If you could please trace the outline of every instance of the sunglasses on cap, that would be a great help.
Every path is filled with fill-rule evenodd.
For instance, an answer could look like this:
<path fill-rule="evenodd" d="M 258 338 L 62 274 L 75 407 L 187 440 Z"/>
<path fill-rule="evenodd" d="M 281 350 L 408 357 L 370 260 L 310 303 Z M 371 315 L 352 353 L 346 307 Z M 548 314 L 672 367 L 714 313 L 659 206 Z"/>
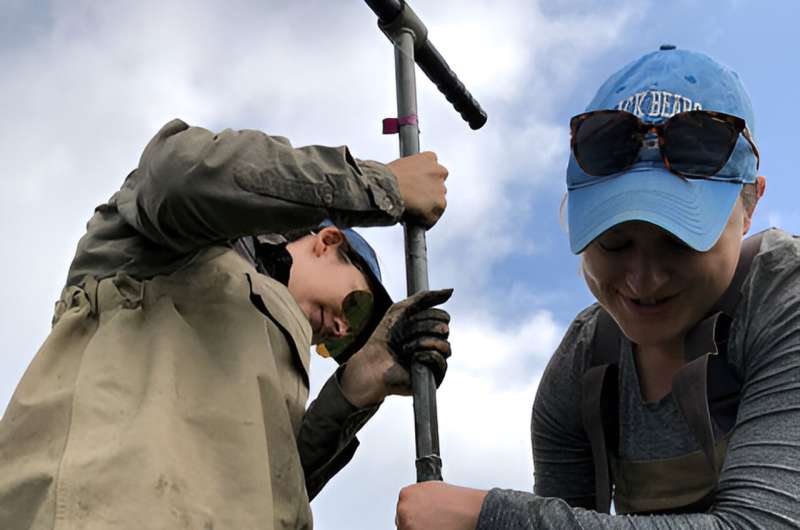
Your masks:
<path fill-rule="evenodd" d="M 756 157 L 757 169 L 760 162 L 759 152 L 743 118 L 718 112 L 699 110 L 678 113 L 659 124 L 645 123 L 634 114 L 619 110 L 600 110 L 580 114 L 570 119 L 571 148 L 577 163 L 586 174 L 593 176 L 607 176 L 627 170 L 638 160 L 640 151 L 655 133 L 663 162 L 668 170 L 682 177 L 699 179 L 722 180 L 730 182 L 742 182 L 739 180 L 715 176 L 725 165 L 733 152 L 740 134 L 748 141 Z"/>
<path fill-rule="evenodd" d="M 369 323 L 374 307 L 374 299 L 372 294 L 367 291 L 358 290 L 348 294 L 343 301 L 342 306 L 343 317 L 348 324 L 348 333 L 341 337 L 329 338 L 317 345 L 316 350 L 321 356 L 337 358 L 346 351 L 353 344 Z"/>

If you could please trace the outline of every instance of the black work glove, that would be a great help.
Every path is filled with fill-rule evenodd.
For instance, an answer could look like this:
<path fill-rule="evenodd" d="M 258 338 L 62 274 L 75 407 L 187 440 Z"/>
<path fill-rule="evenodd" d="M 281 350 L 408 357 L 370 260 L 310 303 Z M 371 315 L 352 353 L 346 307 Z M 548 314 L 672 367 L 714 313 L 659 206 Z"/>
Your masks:
<path fill-rule="evenodd" d="M 447 370 L 447 359 L 451 354 L 451 349 L 448 341 L 450 316 L 447 312 L 441 309 L 431 307 L 417 312 L 409 311 L 394 324 L 390 333 L 389 345 L 399 364 L 409 371 L 413 362 L 418 362 L 427 366 L 431 371 L 436 381 L 437 388 L 441 383 Z M 414 297 L 419 296 L 420 302 L 420 307 L 441 304 L 451 296 L 453 290 L 441 290 L 420 293 Z"/>
<path fill-rule="evenodd" d="M 447 360 L 451 352 L 448 340 L 450 319 L 447 312 L 432 307 L 448 300 L 452 294 L 452 288 L 418 293 L 390 307 L 366 344 L 348 360 L 341 378 L 341 385 L 345 396 L 356 406 L 365 406 L 379 402 L 388 395 L 411 395 L 409 368 L 412 362 L 417 361 L 430 367 L 438 386 L 444 377 L 447 367 Z"/>

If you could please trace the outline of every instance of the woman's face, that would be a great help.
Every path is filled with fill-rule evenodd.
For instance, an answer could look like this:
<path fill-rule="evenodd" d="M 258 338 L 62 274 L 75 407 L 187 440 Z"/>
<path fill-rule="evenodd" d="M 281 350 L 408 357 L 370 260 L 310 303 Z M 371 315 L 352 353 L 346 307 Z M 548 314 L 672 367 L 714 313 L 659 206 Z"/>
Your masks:
<path fill-rule="evenodd" d="M 344 242 L 344 236 L 336 227 L 325 227 L 317 234 L 290 243 L 287 248 L 293 259 L 288 285 L 288 289 L 302 311 L 307 317 L 312 328 L 312 344 L 317 344 L 328 338 L 342 337 L 349 332 L 349 324 L 344 314 L 342 305 L 346 296 L 354 291 L 370 291 L 369 285 L 363 273 L 352 264 L 344 262 L 338 254 L 337 247 Z"/>
<path fill-rule="evenodd" d="M 708 252 L 697 252 L 666 231 L 650 223 L 635 221 L 622 223 L 603 233 L 589 245 L 583 254 L 583 270 L 588 287 L 602 306 L 609 312 L 632 342 L 641 346 L 668 346 L 677 342 L 681 344 L 686 333 L 709 312 L 730 284 L 738 261 L 743 235 L 749 227 L 750 218 L 739 199 L 720 238 Z"/>

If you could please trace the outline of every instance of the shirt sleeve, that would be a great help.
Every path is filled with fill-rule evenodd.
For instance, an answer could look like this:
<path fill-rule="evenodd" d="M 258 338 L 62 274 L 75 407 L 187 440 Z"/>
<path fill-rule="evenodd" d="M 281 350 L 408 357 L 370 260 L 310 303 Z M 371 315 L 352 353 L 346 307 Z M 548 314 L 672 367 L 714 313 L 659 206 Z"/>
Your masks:
<path fill-rule="evenodd" d="M 344 367 L 340 367 L 323 386 L 317 397 L 311 404 L 305 414 L 298 438 L 298 448 L 302 465 L 304 470 L 309 499 L 313 499 L 331 478 L 343 468 L 352 458 L 359 444 L 356 434 L 378 409 L 381 403 L 368 407 L 358 408 L 350 403 L 343 394 L 339 382 L 339 378 Z"/>
<path fill-rule="evenodd" d="M 531 427 L 534 467 L 534 488 L 537 495 L 547 497 L 559 497 L 574 506 L 594 505 L 594 472 L 590 442 L 582 426 L 580 394 L 581 377 L 586 368 L 588 348 L 592 341 L 599 306 L 595 305 L 577 315 L 545 369 L 536 394 L 533 409 Z"/>
<path fill-rule="evenodd" d="M 661 529 L 737 529 L 742 528 L 800 529 L 800 377 L 800 244 L 796 242 L 781 249 L 758 256 L 748 279 L 743 286 L 743 296 L 735 320 L 728 352 L 739 352 L 743 359 L 730 359 L 742 369 L 743 384 L 738 415 L 721 473 L 715 503 L 707 513 L 638 516 L 610 515 L 571 506 L 564 500 L 554 497 L 570 489 L 558 485 L 554 466 L 545 467 L 553 471 L 535 477 L 546 482 L 536 486 L 536 492 L 554 496 L 545 496 L 509 490 L 494 489 L 487 496 L 480 514 L 477 530 L 504 529 L 580 529 L 587 528 L 652 530 Z M 577 433 L 567 434 L 565 441 L 567 451 L 573 451 L 569 437 L 578 437 Z M 542 466 L 541 456 L 534 466 Z M 581 458 L 575 466 L 584 465 Z"/>
<path fill-rule="evenodd" d="M 315 226 L 327 216 L 340 226 L 390 225 L 397 222 L 404 210 L 395 177 L 382 163 L 354 159 L 346 147 L 313 146 L 294 148 L 286 139 L 251 130 L 236 131 L 227 129 L 217 134 L 200 127 L 191 127 L 182 121 L 175 119 L 164 126 L 145 148 L 138 167 L 127 179 L 117 198 L 117 206 L 124 219 L 150 240 L 179 252 L 187 252 L 208 244 L 261 233 L 280 233 L 295 229 Z"/>

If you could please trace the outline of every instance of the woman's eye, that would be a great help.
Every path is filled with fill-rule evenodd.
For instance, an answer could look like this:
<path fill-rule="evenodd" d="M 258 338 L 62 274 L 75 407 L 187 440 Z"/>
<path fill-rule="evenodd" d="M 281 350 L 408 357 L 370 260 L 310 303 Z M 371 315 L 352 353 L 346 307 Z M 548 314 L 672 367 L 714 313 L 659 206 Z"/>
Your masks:
<path fill-rule="evenodd" d="M 686 252 L 693 251 L 691 247 L 681 240 L 674 237 L 669 237 L 668 241 L 671 247 L 677 250 Z"/>
<path fill-rule="evenodd" d="M 599 246 L 604 250 L 608 252 L 618 252 L 624 250 L 630 246 L 630 241 L 625 241 L 617 242 L 619 241 L 608 242 L 604 242 L 600 241 Z"/>

